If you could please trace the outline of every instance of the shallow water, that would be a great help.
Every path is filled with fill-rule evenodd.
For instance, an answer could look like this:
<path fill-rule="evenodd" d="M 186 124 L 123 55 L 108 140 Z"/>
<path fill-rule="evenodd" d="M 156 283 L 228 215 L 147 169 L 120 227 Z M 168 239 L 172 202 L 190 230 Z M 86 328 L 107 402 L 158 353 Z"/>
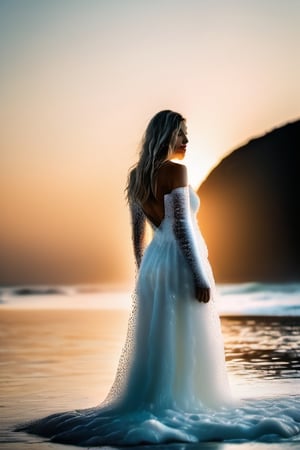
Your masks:
<path fill-rule="evenodd" d="M 251 382 L 255 378 L 266 380 L 278 380 L 282 381 L 289 380 L 298 379 L 300 375 L 300 359 L 299 336 L 300 317 L 254 317 L 223 317 L 222 320 L 225 342 L 227 366 L 232 374 L 235 374 Z"/>
<path fill-rule="evenodd" d="M 108 390 L 113 379 L 126 330 L 128 311 L 92 310 L 0 310 L 1 349 L 0 353 L 1 375 L 0 409 L 1 421 L 0 449 L 45 449 L 74 448 L 48 442 L 44 439 L 23 433 L 15 433 L 11 431 L 16 424 L 54 412 L 95 406 L 101 402 Z M 300 352 L 299 345 L 300 317 L 245 317 L 222 317 L 222 326 L 225 343 L 227 365 L 234 395 L 239 398 L 275 398 L 299 396 L 300 383 Z M 250 442 L 238 444 L 209 443 L 197 444 L 176 444 L 158 447 L 172 449 L 228 449 L 300 448 L 299 442 L 263 444 Z"/>

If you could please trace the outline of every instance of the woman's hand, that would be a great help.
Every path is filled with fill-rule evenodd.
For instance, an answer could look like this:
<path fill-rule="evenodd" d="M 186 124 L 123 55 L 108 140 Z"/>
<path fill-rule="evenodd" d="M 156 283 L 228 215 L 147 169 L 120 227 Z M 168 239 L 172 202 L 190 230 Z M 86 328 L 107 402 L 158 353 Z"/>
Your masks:
<path fill-rule="evenodd" d="M 199 302 L 207 303 L 210 299 L 211 292 L 210 288 L 198 287 L 196 287 L 196 297 Z"/>

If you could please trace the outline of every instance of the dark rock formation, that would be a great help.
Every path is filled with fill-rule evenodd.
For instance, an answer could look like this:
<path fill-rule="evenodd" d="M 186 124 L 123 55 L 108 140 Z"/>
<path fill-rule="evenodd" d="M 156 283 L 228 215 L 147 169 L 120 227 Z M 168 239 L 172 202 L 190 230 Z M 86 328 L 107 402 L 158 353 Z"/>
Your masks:
<path fill-rule="evenodd" d="M 199 215 L 199 223 L 209 249 L 209 256 L 217 282 L 234 282 L 257 281 L 287 282 L 300 280 L 300 141 L 300 119 L 275 129 L 263 136 L 250 141 L 224 158 L 201 185 L 198 191 L 201 201 L 201 207 Z"/>

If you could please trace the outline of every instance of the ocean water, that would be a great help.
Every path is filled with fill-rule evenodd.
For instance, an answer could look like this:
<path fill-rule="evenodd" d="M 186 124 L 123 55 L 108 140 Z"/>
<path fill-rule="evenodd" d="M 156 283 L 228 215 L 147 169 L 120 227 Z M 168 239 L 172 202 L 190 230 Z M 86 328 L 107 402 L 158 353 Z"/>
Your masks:
<path fill-rule="evenodd" d="M 36 308 L 41 309 L 92 309 L 129 310 L 131 303 L 130 288 L 119 288 L 115 286 L 91 285 L 52 286 L 42 285 L 26 286 L 6 286 L 0 287 L 0 311 L 5 308 L 28 309 Z M 300 282 L 275 284 L 250 282 L 239 284 L 218 284 L 217 289 L 218 295 L 217 304 L 220 315 L 232 315 L 247 316 L 251 315 L 260 316 L 300 316 Z"/>
<path fill-rule="evenodd" d="M 125 336 L 131 300 L 130 290 L 93 285 L 93 286 L 9 286 L 0 288 L 0 334 L 1 338 L 0 359 L 0 448 L 5 450 L 30 449 L 49 449 L 74 448 L 48 442 L 44 438 L 12 431 L 17 424 L 55 412 L 96 406 L 103 400 L 112 382 Z M 300 283 L 280 284 L 247 283 L 236 285 L 217 285 L 219 296 L 217 303 L 221 318 L 227 365 L 231 387 L 235 396 L 248 402 L 250 409 L 252 404 L 257 404 L 275 419 L 279 418 L 288 427 L 291 414 L 300 427 Z M 214 449 L 231 450 L 300 448 L 300 435 L 296 433 L 280 440 L 273 436 L 259 442 L 243 440 L 223 443 L 212 442 L 197 444 L 171 444 L 158 447 L 170 450 Z"/>

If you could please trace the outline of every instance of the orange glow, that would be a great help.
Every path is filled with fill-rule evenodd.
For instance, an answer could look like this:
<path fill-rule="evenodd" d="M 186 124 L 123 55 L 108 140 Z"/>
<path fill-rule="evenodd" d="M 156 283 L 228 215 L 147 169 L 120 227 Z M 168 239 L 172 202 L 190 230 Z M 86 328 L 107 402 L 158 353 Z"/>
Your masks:
<path fill-rule="evenodd" d="M 299 114 L 299 60 L 293 56 L 298 53 L 300 3 L 270 2 L 268 9 L 258 3 L 235 2 L 225 7 L 222 1 L 215 7 L 209 2 L 189 2 L 182 9 L 182 2 L 144 4 L 133 2 L 116 5 L 112 2 L 94 2 L 87 8 L 80 3 L 50 2 L 19 4 L 8 2 L 0 15 L 0 37 L 3 48 L 1 79 L 1 189 L 0 283 L 83 282 L 114 280 L 127 282 L 134 277 L 129 218 L 124 193 L 128 169 L 136 161 L 139 144 L 149 119 L 161 109 L 173 109 L 183 114 L 187 121 L 189 140 L 186 160 L 192 185 L 196 189 L 213 166 L 228 152 L 246 140 L 294 118 Z"/>

